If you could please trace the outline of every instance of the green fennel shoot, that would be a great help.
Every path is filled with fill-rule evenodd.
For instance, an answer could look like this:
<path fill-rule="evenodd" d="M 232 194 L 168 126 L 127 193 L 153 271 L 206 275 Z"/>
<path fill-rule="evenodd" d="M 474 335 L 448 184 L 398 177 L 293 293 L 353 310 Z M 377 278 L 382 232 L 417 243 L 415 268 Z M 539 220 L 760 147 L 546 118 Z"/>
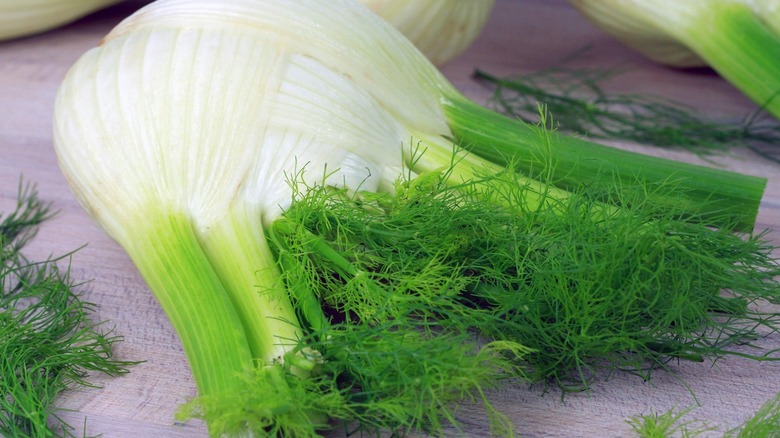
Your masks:
<path fill-rule="evenodd" d="M 17 208 L 0 220 L 0 435 L 8 437 L 74 437 L 74 429 L 59 416 L 55 401 L 64 390 L 95 386 L 89 380 L 89 373 L 103 373 L 114 376 L 126 373 L 130 362 L 112 358 L 112 346 L 121 339 L 89 319 L 95 305 L 81 299 L 75 289 L 78 285 L 56 264 L 65 260 L 68 256 L 42 261 L 30 261 L 20 253 L 27 242 L 34 237 L 38 225 L 51 216 L 49 205 L 41 201 L 31 185 L 20 186 Z"/>
<path fill-rule="evenodd" d="M 656 413 L 652 412 L 648 414 L 635 416 L 626 421 L 639 438 L 670 438 L 674 437 L 685 438 L 692 438 L 718 429 L 708 426 L 704 422 L 695 420 L 688 420 L 683 422 L 682 419 L 691 412 L 694 408 L 688 408 L 679 410 L 673 409 L 660 413 Z"/>
<path fill-rule="evenodd" d="M 726 437 L 741 438 L 756 438 L 769 437 L 780 433 L 780 394 L 778 394 L 766 401 L 753 416 L 738 427 L 728 431 L 725 435 Z"/>
<path fill-rule="evenodd" d="M 679 437 L 684 438 L 700 436 L 709 433 L 717 432 L 719 428 L 704 421 L 695 419 L 682 421 L 695 410 L 692 406 L 681 410 L 671 409 L 661 413 L 653 413 L 635 416 L 626 421 L 640 438 L 666 438 Z M 764 403 L 752 416 L 737 427 L 724 431 L 721 436 L 725 438 L 762 438 L 776 436 L 780 430 L 780 393 Z"/>

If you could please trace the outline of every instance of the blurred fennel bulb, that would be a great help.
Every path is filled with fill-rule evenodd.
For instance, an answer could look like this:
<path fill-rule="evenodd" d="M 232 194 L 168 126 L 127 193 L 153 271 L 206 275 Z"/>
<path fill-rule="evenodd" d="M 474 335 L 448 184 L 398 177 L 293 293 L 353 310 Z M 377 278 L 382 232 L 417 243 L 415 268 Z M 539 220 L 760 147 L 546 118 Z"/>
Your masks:
<path fill-rule="evenodd" d="M 780 87 L 780 0 L 689 0 L 685 1 L 663 0 L 569 0 L 572 5 L 601 29 L 654 61 L 676 67 L 709 66 L 755 102 L 776 117 L 780 117 L 780 100 L 776 98 Z"/>
<path fill-rule="evenodd" d="M 480 34 L 489 17 L 494 5 L 494 0 L 358 0 L 393 25 L 415 44 L 434 64 L 441 66 L 453 59 L 470 47 L 473 42 Z"/>
<path fill-rule="evenodd" d="M 93 12 L 124 0 L 3 0 L 0 4 L 0 41 L 31 35 L 53 29 L 76 20 Z"/>

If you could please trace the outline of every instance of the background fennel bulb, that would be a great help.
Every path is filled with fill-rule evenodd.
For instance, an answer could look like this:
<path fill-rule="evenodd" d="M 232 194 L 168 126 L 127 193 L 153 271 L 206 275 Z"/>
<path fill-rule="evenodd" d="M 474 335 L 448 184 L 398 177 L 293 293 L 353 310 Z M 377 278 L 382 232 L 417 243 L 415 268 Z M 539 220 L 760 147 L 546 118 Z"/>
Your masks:
<path fill-rule="evenodd" d="M 0 41 L 34 34 L 49 30 L 76 20 L 90 13 L 124 0 L 2 0 L 0 4 Z"/>
<path fill-rule="evenodd" d="M 488 19 L 494 5 L 494 0 L 436 0 L 432 1 L 408 0 L 358 0 L 398 29 L 408 38 L 435 64 L 441 66 L 457 56 L 469 47 L 479 35 Z"/>
<path fill-rule="evenodd" d="M 663 0 L 570 0 L 571 4 L 601 29 L 657 62 L 679 67 L 709 66 L 755 102 L 776 117 L 780 117 L 780 100 L 776 99 L 780 86 L 780 0 L 693 0 L 685 1 Z"/>

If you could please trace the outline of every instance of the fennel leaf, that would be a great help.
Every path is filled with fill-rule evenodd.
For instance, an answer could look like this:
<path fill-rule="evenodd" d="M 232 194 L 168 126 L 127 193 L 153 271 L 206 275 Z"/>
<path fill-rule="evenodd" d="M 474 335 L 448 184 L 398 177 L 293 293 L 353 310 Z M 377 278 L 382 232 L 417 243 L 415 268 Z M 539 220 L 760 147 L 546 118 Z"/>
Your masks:
<path fill-rule="evenodd" d="M 683 409 L 671 409 L 664 412 L 633 416 L 626 421 L 640 438 L 649 438 L 694 437 L 703 435 L 709 432 L 716 432 L 719 428 L 702 420 L 694 419 L 690 420 L 684 419 L 694 411 L 693 406 Z M 751 417 L 735 428 L 727 430 L 721 435 L 725 438 L 755 438 L 776 436 L 780 428 L 780 393 L 766 401 Z"/>
<path fill-rule="evenodd" d="M 216 433 L 245 431 L 249 411 L 253 431 L 311 436 L 340 424 L 350 433 L 389 431 L 402 436 L 415 430 L 437 435 L 450 428 L 460 429 L 456 408 L 465 401 L 483 405 L 495 435 L 513 435 L 511 423 L 490 403 L 490 390 L 514 383 L 556 385 L 567 391 L 585 390 L 593 380 L 621 369 L 649 379 L 654 371 L 668 369 L 675 360 L 705 361 L 729 355 L 760 360 L 774 360 L 773 352 L 749 354 L 744 346 L 777 331 L 780 316 L 760 310 L 762 301 L 778 301 L 780 267 L 764 234 L 740 235 L 727 228 L 713 229 L 668 206 L 661 208 L 651 202 L 659 196 L 685 196 L 672 184 L 644 191 L 611 187 L 610 197 L 622 197 L 619 210 L 603 210 L 604 193 L 585 188 L 568 198 L 530 204 L 524 201 L 533 187 L 518 184 L 511 172 L 486 176 L 480 180 L 453 182 L 447 170 L 400 178 L 393 193 L 358 192 L 294 181 L 294 204 L 266 230 L 280 266 L 283 280 L 307 331 L 299 346 L 280 362 L 262 364 L 254 375 L 247 376 L 246 392 L 197 398 L 182 411 L 182 418 L 205 418 Z M 281 392 L 279 397 L 259 397 L 259 390 Z M 292 368 L 309 370 L 310 377 L 300 377 Z"/>
<path fill-rule="evenodd" d="M 66 261 L 69 255 L 40 261 L 29 261 L 20 251 L 35 236 L 38 225 L 52 215 L 50 205 L 40 201 L 34 186 L 20 184 L 17 208 L 5 217 L 0 216 L 0 434 L 9 437 L 36 437 L 75 436 L 75 429 L 59 416 L 55 403 L 61 392 L 74 388 L 95 386 L 88 379 L 89 373 L 124 374 L 132 363 L 112 358 L 112 346 L 121 339 L 89 319 L 94 309 L 94 304 L 82 300 L 76 290 L 78 285 L 69 276 L 69 272 L 58 267 L 58 262 Z"/>
<path fill-rule="evenodd" d="M 557 128 L 564 132 L 583 135 L 596 139 L 629 141 L 652 146 L 682 149 L 701 155 L 722 153 L 736 147 L 744 147 L 769 160 L 780 162 L 780 150 L 776 146 L 780 139 L 780 125 L 760 108 L 738 121 L 716 120 L 681 102 L 647 94 L 622 94 L 605 92 L 602 86 L 605 81 L 621 73 L 618 68 L 574 68 L 557 66 L 525 74 L 498 77 L 481 70 L 474 71 L 474 77 L 493 89 L 488 105 L 502 113 L 534 124 L 538 123 L 538 106 L 543 105 L 555 116 Z"/>
<path fill-rule="evenodd" d="M 463 333 L 476 331 L 489 339 L 517 342 L 530 350 L 522 358 L 532 380 L 552 382 L 567 389 L 582 390 L 603 369 L 627 369 L 649 378 L 653 370 L 665 367 L 673 358 L 700 361 L 728 354 L 745 355 L 739 347 L 779 328 L 780 315 L 758 311 L 756 302 L 780 299 L 780 267 L 764 234 L 741 236 L 726 228 L 714 230 L 671 209 L 654 207 L 651 198 L 681 196 L 672 183 L 649 192 L 629 189 L 620 212 L 604 216 L 600 201 L 604 194 L 584 190 L 565 201 L 553 200 L 530 209 L 523 203 L 529 189 L 497 175 L 449 189 L 442 174 L 431 174 L 399 182 L 394 195 L 367 194 L 354 198 L 311 187 L 286 215 L 340 253 L 338 261 L 310 244 L 312 237 L 298 236 L 300 263 L 308 265 L 310 286 L 335 315 L 352 323 L 414 319 L 438 328 Z M 624 188 L 614 187 L 611 191 L 613 198 Z"/>
<path fill-rule="evenodd" d="M 316 184 L 309 184 L 303 170 L 288 177 L 293 192 L 291 206 L 264 230 L 304 333 L 297 346 L 280 360 L 259 364 L 238 393 L 203 395 L 184 407 L 179 418 L 205 418 L 211 433 L 312 436 L 336 426 L 350 432 L 407 434 L 418 430 L 435 436 L 459 427 L 458 406 L 467 401 L 484 407 L 494 435 L 513 435 L 512 424 L 491 403 L 489 393 L 503 385 L 538 383 L 571 391 L 586 390 L 593 381 L 621 369 L 649 380 L 656 371 L 669 369 L 676 360 L 706 361 L 729 355 L 756 360 L 777 360 L 775 352 L 748 350 L 758 339 L 779 331 L 780 315 L 762 309 L 762 303 L 780 301 L 780 266 L 773 246 L 764 233 L 741 233 L 738 222 L 713 228 L 685 203 L 686 193 L 673 180 L 651 185 L 641 181 L 583 186 L 564 196 L 511 170 L 481 170 L 462 180 L 454 170 L 463 156 L 454 153 L 447 168 L 416 174 L 409 170 L 398 178 L 392 191 L 379 193 L 329 186 L 327 174 Z"/>
<path fill-rule="evenodd" d="M 626 421 L 638 437 L 645 438 L 669 438 L 676 436 L 687 438 L 692 438 L 717 429 L 712 427 L 701 421 L 693 420 L 682 420 L 694 409 L 690 407 L 688 408 L 679 410 L 671 409 L 667 411 L 659 413 L 652 412 L 648 414 L 635 416 Z"/>

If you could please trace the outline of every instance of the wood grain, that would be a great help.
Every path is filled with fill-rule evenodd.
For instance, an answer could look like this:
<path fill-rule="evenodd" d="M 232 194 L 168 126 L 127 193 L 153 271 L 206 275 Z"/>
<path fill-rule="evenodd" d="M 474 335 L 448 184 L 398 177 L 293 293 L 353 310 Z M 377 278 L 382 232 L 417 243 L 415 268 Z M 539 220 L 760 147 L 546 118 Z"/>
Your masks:
<path fill-rule="evenodd" d="M 51 138 L 52 101 L 59 83 L 71 64 L 141 2 L 124 3 L 53 32 L 0 44 L 0 211 L 8 211 L 14 204 L 19 177 L 37 184 L 41 194 L 60 211 L 56 218 L 45 224 L 27 252 L 30 257 L 57 255 L 85 246 L 71 258 L 73 278 L 91 281 L 83 288 L 85 297 L 98 305 L 97 319 L 109 320 L 124 339 L 115 352 L 121 359 L 146 360 L 123 378 L 94 377 L 103 388 L 69 393 L 59 400 L 60 407 L 73 411 L 62 414 L 75 425 L 87 418 L 87 433 L 113 438 L 138 437 L 207 437 L 205 426 L 195 421 L 180 425 L 173 419 L 177 406 L 195 395 L 195 389 L 182 348 L 167 320 L 122 249 L 106 237 L 76 203 L 58 169 Z M 734 427 L 751 415 L 764 401 L 780 392 L 780 364 L 728 358 L 715 363 L 673 365 L 674 373 L 658 373 L 650 383 L 622 373 L 595 385 L 588 393 L 568 394 L 563 401 L 555 389 L 543 395 L 542 388 L 519 385 L 489 394 L 499 408 L 511 418 L 518 432 L 526 436 L 566 437 L 585 436 L 628 436 L 631 428 L 624 421 L 631 416 L 699 404 L 691 415 L 722 428 Z M 498 0 L 495 12 L 482 36 L 466 54 L 443 69 L 446 75 L 466 94 L 478 102 L 486 102 L 488 91 L 469 77 L 476 67 L 501 75 L 527 72 L 550 66 L 587 44 L 591 47 L 578 62 L 582 65 L 630 66 L 629 70 L 609 83 L 611 90 L 658 94 L 678 99 L 722 117 L 738 119 L 756 107 L 724 81 L 710 72 L 675 71 L 651 64 L 598 31 L 561 0 Z M 722 167 L 770 178 L 758 221 L 759 229 L 768 229 L 775 242 L 780 241 L 780 167 L 742 150 L 710 162 L 684 153 L 626 144 L 615 145 L 657 155 Z M 482 412 L 476 407 L 464 405 L 461 414 L 466 436 L 490 436 Z M 764 348 L 780 348 L 780 335 L 761 341 Z"/>

